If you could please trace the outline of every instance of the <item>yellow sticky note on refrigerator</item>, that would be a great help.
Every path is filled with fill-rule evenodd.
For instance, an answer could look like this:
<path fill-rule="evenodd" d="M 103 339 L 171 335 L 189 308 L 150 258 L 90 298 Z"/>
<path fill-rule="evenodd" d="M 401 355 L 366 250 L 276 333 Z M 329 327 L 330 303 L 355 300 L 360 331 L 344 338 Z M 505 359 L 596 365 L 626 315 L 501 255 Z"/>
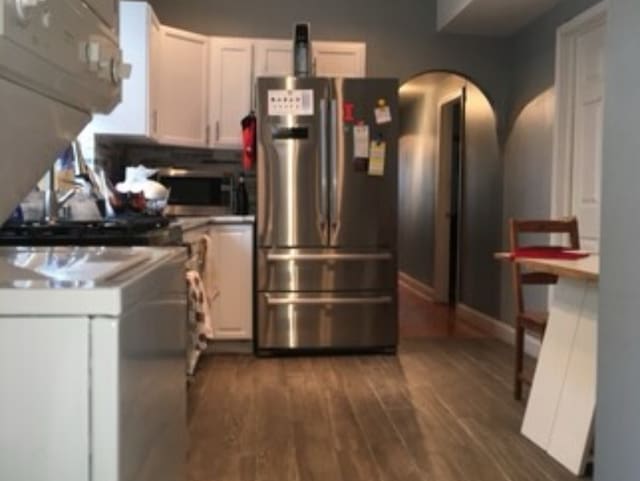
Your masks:
<path fill-rule="evenodd" d="M 372 141 L 370 146 L 369 159 L 369 167 L 368 174 L 372 176 L 383 176 L 384 172 L 386 152 L 386 142 L 378 141 Z"/>

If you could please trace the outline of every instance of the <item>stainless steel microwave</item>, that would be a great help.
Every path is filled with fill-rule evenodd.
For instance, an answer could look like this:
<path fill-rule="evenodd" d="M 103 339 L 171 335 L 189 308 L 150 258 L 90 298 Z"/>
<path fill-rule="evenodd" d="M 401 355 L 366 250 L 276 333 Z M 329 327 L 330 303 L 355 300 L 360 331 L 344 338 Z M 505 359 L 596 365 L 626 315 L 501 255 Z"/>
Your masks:
<path fill-rule="evenodd" d="M 167 168 L 159 169 L 157 173 L 157 180 L 171 190 L 165 214 L 172 216 L 193 216 L 226 215 L 233 213 L 234 209 L 234 174 L 229 168 L 220 166 L 199 166 L 192 168 Z"/>

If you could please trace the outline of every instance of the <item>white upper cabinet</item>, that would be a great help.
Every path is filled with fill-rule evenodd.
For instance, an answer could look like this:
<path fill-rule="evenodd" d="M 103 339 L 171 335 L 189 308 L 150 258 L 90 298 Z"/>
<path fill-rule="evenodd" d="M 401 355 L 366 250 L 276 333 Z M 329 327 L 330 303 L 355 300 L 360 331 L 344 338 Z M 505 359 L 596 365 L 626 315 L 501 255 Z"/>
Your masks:
<path fill-rule="evenodd" d="M 95 115 L 85 130 L 87 138 L 92 138 L 93 133 L 121 135 L 157 139 L 159 86 L 161 58 L 161 26 L 152 9 L 145 2 L 120 2 L 120 40 L 124 61 L 132 66 L 131 76 L 123 81 L 121 103 L 108 115 Z"/>
<path fill-rule="evenodd" d="M 329 77 L 366 77 L 366 44 L 355 42 L 337 42 L 313 41 L 312 49 L 314 72 L 316 76 Z M 255 77 L 293 75 L 293 42 L 289 40 L 260 40 L 255 40 Z"/>
<path fill-rule="evenodd" d="M 132 66 L 131 77 L 123 82 L 122 101 L 110 115 L 96 115 L 80 136 L 87 156 L 93 158 L 94 134 L 120 135 L 146 141 L 150 140 L 169 145 L 231 149 L 241 148 L 242 142 L 241 120 L 255 107 L 255 78 L 263 76 L 284 76 L 293 74 L 293 40 L 219 37 L 209 37 L 178 29 L 161 25 L 148 3 L 137 1 L 121 1 L 119 14 L 120 38 L 124 61 Z M 366 45 L 362 43 L 316 41 L 312 47 L 315 75 L 327 77 L 366 77 Z M 112 1 L 92 0 L 91 4 L 95 9 L 106 13 Z"/>
<path fill-rule="evenodd" d="M 289 40 L 255 40 L 254 46 L 255 52 L 255 64 L 254 68 L 256 77 L 286 76 L 293 74 L 293 42 Z"/>
<path fill-rule="evenodd" d="M 212 131 L 211 139 L 209 143 L 210 147 L 227 148 L 237 148 L 241 146 L 242 140 L 241 120 L 250 112 L 253 104 L 253 40 L 247 39 L 214 37 L 210 39 L 210 61 L 209 104 L 210 112 L 209 121 Z"/>
<path fill-rule="evenodd" d="M 336 42 L 314 41 L 312 50 L 314 70 L 316 76 L 327 77 L 366 77 L 366 44 L 353 42 Z"/>
<path fill-rule="evenodd" d="M 178 29 L 162 26 L 162 64 L 160 74 L 160 87 L 158 135 L 160 142 L 174 145 L 202 147 L 208 145 L 208 76 L 209 72 L 208 37 Z"/>

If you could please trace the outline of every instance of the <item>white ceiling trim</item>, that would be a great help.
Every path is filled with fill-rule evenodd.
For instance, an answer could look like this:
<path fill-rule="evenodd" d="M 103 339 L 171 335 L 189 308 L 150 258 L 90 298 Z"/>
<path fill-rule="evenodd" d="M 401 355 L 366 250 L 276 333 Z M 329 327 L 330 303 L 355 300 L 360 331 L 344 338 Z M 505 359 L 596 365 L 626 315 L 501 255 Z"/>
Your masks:
<path fill-rule="evenodd" d="M 438 0 L 438 28 L 441 32 L 461 34 L 469 34 L 498 37 L 511 35 L 556 5 L 561 0 Z"/>

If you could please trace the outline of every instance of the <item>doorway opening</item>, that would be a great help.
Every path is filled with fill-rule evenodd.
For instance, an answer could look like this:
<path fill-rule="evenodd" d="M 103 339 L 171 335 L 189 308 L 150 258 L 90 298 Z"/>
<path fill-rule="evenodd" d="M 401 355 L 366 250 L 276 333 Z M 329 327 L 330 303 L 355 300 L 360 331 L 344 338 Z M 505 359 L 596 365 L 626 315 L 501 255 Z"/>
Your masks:
<path fill-rule="evenodd" d="M 451 306 L 456 306 L 458 299 L 458 281 L 460 276 L 459 265 L 460 251 L 460 221 L 462 214 L 462 197 L 461 180 L 464 130 L 463 113 L 464 91 L 451 100 L 447 100 L 440 105 L 439 118 L 439 150 L 438 159 L 440 188 L 438 189 L 439 197 L 436 202 L 445 212 L 440 225 L 436 225 L 436 229 L 444 229 L 443 235 L 448 236 L 448 240 L 443 247 L 448 251 L 448 255 L 444 253 L 448 266 L 447 272 L 442 273 L 443 281 L 445 285 L 440 299 Z"/>

